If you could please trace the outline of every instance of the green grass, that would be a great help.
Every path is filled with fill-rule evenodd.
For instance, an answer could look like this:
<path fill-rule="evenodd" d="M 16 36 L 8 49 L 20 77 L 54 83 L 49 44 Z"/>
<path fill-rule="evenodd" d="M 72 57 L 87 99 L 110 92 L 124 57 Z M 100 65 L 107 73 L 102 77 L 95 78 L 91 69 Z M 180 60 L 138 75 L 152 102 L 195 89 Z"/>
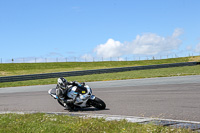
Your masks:
<path fill-rule="evenodd" d="M 200 75 L 200 65 L 196 65 L 198 66 L 194 66 L 176 67 L 170 68 L 154 69 L 146 70 L 132 71 L 113 73 L 101 74 L 97 74 L 80 76 L 66 77 L 67 80 L 72 81 L 86 82 L 97 81 L 119 80 L 130 79 L 149 78 L 158 77 L 165 77 L 176 76 L 195 75 Z M 57 83 L 57 78 L 49 78 L 51 79 L 32 80 L 27 81 L 11 82 L 0 83 L 0 87 L 4 87 L 21 86 L 36 85 L 55 84 Z"/>
<path fill-rule="evenodd" d="M 94 62 L 72 62 L 52 63 L 14 63 L 4 64 L 0 64 L 0 76 L 22 75 L 30 74 L 47 73 L 57 72 L 70 71 L 85 70 L 96 69 L 109 68 L 122 67 L 135 66 L 152 65 L 159 64 L 174 63 L 183 62 L 196 61 L 200 61 L 200 57 L 198 56 L 194 56 L 194 57 L 174 58 L 170 59 L 156 60 L 134 61 L 114 61 Z"/>
<path fill-rule="evenodd" d="M 167 132 L 172 133 L 182 132 L 180 133 L 187 133 L 192 131 L 188 129 L 178 129 L 167 127 L 160 126 L 156 126 L 152 124 L 144 124 L 132 123 L 125 121 L 127 120 L 115 121 L 107 121 L 103 118 L 99 119 L 95 118 L 83 118 L 75 116 L 74 117 L 63 115 L 51 115 L 38 113 L 36 114 L 1 114 L 0 117 L 0 133 L 20 133 L 24 132 L 31 133 L 162 133 L 160 132 L 165 133 Z"/>

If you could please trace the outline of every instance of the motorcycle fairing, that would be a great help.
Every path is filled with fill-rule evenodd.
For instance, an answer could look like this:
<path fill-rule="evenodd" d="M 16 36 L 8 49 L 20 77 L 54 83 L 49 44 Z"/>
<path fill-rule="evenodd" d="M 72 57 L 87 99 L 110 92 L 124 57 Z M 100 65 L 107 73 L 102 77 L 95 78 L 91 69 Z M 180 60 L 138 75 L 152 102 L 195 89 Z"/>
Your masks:
<path fill-rule="evenodd" d="M 87 106 L 87 102 L 89 99 L 93 100 L 96 98 L 94 97 L 96 96 L 92 95 L 92 91 L 90 87 L 86 85 L 85 86 L 86 90 L 87 88 L 86 92 L 88 92 L 84 94 L 80 94 L 77 96 L 78 93 L 76 91 L 77 87 L 76 86 L 72 86 L 69 90 L 67 94 L 67 97 L 72 99 L 75 100 L 74 105 L 78 106 L 82 108 L 82 107 L 86 107 Z M 52 89 L 51 88 L 48 92 L 50 95 L 56 99 L 58 99 L 58 97 L 56 95 L 56 88 Z"/>
<path fill-rule="evenodd" d="M 48 92 L 50 95 L 56 99 L 58 99 L 57 95 L 56 94 L 56 88 L 52 88 L 54 89 L 50 89 Z"/>

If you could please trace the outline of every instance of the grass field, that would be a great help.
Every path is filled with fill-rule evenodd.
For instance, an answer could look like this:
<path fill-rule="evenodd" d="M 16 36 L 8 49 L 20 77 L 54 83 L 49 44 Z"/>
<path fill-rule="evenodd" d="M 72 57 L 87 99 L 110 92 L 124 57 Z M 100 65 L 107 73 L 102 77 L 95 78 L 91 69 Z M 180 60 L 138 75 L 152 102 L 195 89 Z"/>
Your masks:
<path fill-rule="evenodd" d="M 194 66 L 176 67 L 171 68 L 153 69 L 147 70 L 131 71 L 114 73 L 98 74 L 88 75 L 80 76 L 66 77 L 67 80 L 72 81 L 86 82 L 97 81 L 119 80 L 130 79 L 149 78 L 158 77 L 165 77 L 176 76 L 195 75 L 200 75 L 200 65 L 196 65 L 198 66 Z M 57 78 L 49 78 L 51 79 L 32 80 L 27 81 L 11 82 L 0 83 L 0 87 L 5 87 L 20 86 L 39 85 L 52 84 L 56 84 L 57 82 Z"/>
<path fill-rule="evenodd" d="M 18 75 L 27 74 L 45 73 L 52 72 L 59 72 L 68 71 L 96 69 L 109 68 L 120 67 L 135 66 L 148 65 L 159 64 L 174 63 L 183 62 L 200 61 L 200 56 L 195 56 L 193 57 L 176 58 L 170 59 L 157 60 L 135 61 L 122 61 L 101 62 L 76 62 L 54 63 L 28 63 L 4 64 L 0 64 L 0 76 Z M 144 70 L 132 71 L 113 73 L 87 75 L 83 76 L 65 77 L 70 81 L 77 81 L 82 82 L 101 81 L 116 80 L 131 79 L 148 78 L 157 77 L 164 77 L 175 76 L 196 75 L 200 75 L 200 67 L 199 65 L 197 66 L 190 66 L 180 67 L 168 68 L 156 69 Z M 35 85 L 56 84 L 57 80 L 57 78 L 51 78 L 49 79 L 33 80 L 14 82 L 10 82 L 0 83 L 0 88 L 5 87 L 24 86 Z"/>
<path fill-rule="evenodd" d="M 179 129 L 168 127 L 158 126 L 151 124 L 144 124 L 132 123 L 125 121 L 127 120 L 115 121 L 107 121 L 103 118 L 99 119 L 95 118 L 87 118 L 75 117 L 63 115 L 51 115 L 38 113 L 36 114 L 0 114 L 0 133 L 54 133 L 180 133 L 178 132 L 185 133 L 193 132 L 189 129 Z"/>
<path fill-rule="evenodd" d="M 134 61 L 115 61 L 95 62 L 72 62 L 52 63 L 14 63 L 4 64 L 0 64 L 0 76 L 22 75 L 29 74 L 49 73 L 54 72 L 63 72 L 68 71 L 85 70 L 98 69 L 107 68 L 123 67 L 134 66 L 153 65 L 157 64 L 176 63 L 183 62 L 200 61 L 200 57 L 198 56 L 194 56 L 194 57 L 174 58 L 170 59 L 156 60 Z"/>

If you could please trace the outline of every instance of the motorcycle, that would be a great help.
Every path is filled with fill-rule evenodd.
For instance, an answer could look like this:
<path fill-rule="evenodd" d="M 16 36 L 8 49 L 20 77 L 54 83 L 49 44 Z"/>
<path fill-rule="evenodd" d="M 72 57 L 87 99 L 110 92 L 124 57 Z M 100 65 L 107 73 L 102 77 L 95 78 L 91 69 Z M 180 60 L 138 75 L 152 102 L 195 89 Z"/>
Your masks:
<path fill-rule="evenodd" d="M 81 108 L 90 107 L 92 106 L 96 108 L 101 110 L 106 108 L 106 104 L 99 98 L 94 95 L 92 95 L 92 90 L 88 85 L 84 85 L 84 86 L 86 89 L 86 91 L 82 91 L 82 93 L 77 95 L 76 88 L 77 90 L 77 86 L 74 86 L 70 85 L 69 87 L 68 85 L 68 90 L 66 94 L 65 99 L 73 99 L 74 103 L 73 101 L 73 107 Z M 54 89 L 50 89 L 48 92 L 55 100 L 56 98 L 58 102 L 61 106 L 65 107 L 65 104 L 64 99 L 60 99 L 56 94 L 56 88 L 52 88 Z"/>

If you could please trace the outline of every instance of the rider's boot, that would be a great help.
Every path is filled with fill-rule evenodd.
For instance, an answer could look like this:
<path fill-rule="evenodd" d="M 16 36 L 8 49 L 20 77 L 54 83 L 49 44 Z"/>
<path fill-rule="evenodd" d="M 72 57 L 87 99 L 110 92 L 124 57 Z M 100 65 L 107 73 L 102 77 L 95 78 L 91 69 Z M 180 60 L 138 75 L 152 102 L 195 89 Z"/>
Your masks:
<path fill-rule="evenodd" d="M 71 99 L 66 99 L 68 100 L 64 100 L 65 105 L 64 103 L 64 105 L 67 110 L 74 110 L 74 101 Z"/>

